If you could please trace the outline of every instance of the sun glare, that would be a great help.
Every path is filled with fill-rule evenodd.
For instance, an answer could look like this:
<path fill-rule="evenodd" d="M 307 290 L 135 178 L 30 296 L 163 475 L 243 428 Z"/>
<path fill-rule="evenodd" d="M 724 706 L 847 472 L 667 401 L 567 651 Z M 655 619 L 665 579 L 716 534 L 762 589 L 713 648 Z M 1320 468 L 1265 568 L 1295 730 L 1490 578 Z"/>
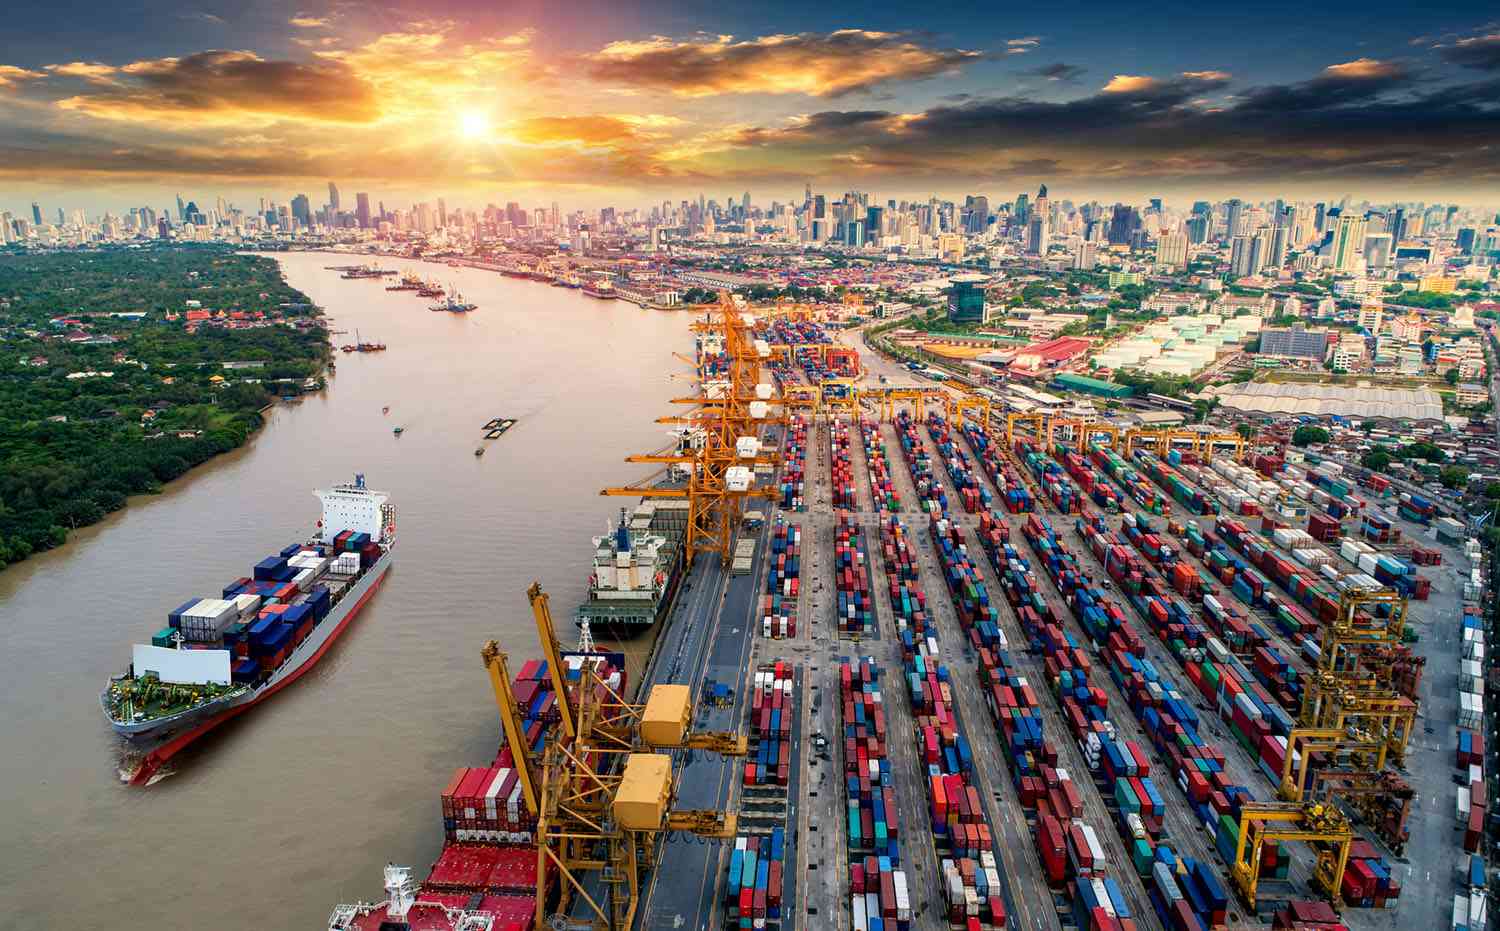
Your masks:
<path fill-rule="evenodd" d="M 460 118 L 460 128 L 463 136 L 470 139 L 477 139 L 487 135 L 490 127 L 488 117 L 481 112 L 471 111 L 462 114 Z"/>

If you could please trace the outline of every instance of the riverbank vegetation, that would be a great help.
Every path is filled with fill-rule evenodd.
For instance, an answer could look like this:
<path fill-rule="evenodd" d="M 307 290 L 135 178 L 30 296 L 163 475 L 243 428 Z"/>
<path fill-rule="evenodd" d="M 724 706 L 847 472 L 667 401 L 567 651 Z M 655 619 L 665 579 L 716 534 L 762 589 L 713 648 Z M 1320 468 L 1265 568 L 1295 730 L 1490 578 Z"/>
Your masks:
<path fill-rule="evenodd" d="M 0 567 L 62 543 L 70 530 L 91 524 L 124 505 L 128 495 L 151 492 L 216 455 L 238 447 L 261 425 L 260 410 L 277 396 L 299 392 L 305 379 L 317 377 L 328 357 L 327 333 L 306 297 L 285 283 L 275 260 L 192 246 L 93 250 L 0 256 Z"/>

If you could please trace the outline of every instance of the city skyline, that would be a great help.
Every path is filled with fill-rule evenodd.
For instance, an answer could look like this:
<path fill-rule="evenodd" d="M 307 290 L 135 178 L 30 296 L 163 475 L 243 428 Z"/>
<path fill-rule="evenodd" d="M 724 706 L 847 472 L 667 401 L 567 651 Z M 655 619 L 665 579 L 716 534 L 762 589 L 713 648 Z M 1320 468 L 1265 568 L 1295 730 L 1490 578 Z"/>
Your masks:
<path fill-rule="evenodd" d="M 397 202 L 449 199 L 644 205 L 721 189 L 786 200 L 806 182 L 830 191 L 858 189 L 897 199 L 1012 193 L 1050 183 L 1076 201 L 1219 198 L 1365 199 L 1483 204 L 1500 200 L 1500 157 L 1488 143 L 1500 125 L 1500 26 L 1453 2 L 1410 8 L 1336 4 L 1313 9 L 1273 3 L 1248 31 L 1230 11 L 1158 5 L 1149 14 L 1086 1 L 1064 19 L 1047 6 L 1022 4 L 998 16 L 886 6 L 800 8 L 777 4 L 708 13 L 682 3 L 490 9 L 464 1 L 407 6 L 264 2 L 240 9 L 114 11 L 92 0 L 75 0 L 70 30 L 43 30 L 58 10 L 15 10 L 0 55 L 0 202 L 17 211 L 36 199 L 160 205 L 185 188 L 245 202 L 268 195 L 286 199 L 328 178 Z"/>

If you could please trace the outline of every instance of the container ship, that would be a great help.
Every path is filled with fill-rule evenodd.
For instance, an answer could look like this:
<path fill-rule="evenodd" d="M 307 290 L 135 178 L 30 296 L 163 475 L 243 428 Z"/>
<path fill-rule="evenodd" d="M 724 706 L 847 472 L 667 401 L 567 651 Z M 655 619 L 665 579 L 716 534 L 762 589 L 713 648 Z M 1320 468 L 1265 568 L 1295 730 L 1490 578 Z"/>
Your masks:
<path fill-rule="evenodd" d="M 456 768 L 440 795 L 439 806 L 445 844 L 423 882 L 416 882 L 411 869 L 390 865 L 385 866 L 386 901 L 336 905 L 328 920 L 329 931 L 383 931 L 394 927 L 428 931 L 497 931 L 531 926 L 539 897 L 548 906 L 556 891 L 555 874 L 537 875 L 536 819 L 527 803 L 510 743 L 503 741 L 495 758 L 486 766 Z M 548 741 L 565 738 L 560 732 L 560 707 L 556 690 L 559 681 L 549 660 L 531 660 L 509 681 L 524 740 L 537 756 Z M 606 687 L 618 695 L 629 694 L 623 654 L 588 650 L 557 653 L 562 685 L 575 700 L 585 669 L 591 666 L 598 680 L 595 702 L 607 701 Z"/>
<path fill-rule="evenodd" d="M 582 287 L 583 293 L 592 297 L 605 300 L 612 300 L 617 296 L 613 283 L 606 279 L 592 279 Z"/>
<path fill-rule="evenodd" d="M 619 522 L 610 533 L 594 539 L 595 550 L 587 598 L 575 611 L 576 623 L 620 637 L 632 637 L 650 629 L 672 606 L 683 573 L 688 501 L 671 499 L 642 502 L 631 513 L 622 509 Z"/>
<path fill-rule="evenodd" d="M 143 756 L 129 781 L 144 784 L 164 762 L 215 727 L 255 706 L 291 683 L 316 664 L 364 606 L 391 566 L 395 541 L 395 511 L 386 494 L 367 488 L 362 474 L 352 481 L 314 492 L 322 503 L 322 516 L 310 541 L 293 544 L 255 565 L 251 576 L 238 579 L 223 588 L 219 598 L 192 598 L 167 614 L 167 624 L 146 644 L 135 644 L 127 672 L 108 680 L 99 699 L 112 728 Z"/>
<path fill-rule="evenodd" d="M 477 304 L 465 300 L 460 292 L 454 289 L 450 295 L 444 300 L 429 306 L 429 310 L 436 312 L 467 313 L 477 309 Z"/>

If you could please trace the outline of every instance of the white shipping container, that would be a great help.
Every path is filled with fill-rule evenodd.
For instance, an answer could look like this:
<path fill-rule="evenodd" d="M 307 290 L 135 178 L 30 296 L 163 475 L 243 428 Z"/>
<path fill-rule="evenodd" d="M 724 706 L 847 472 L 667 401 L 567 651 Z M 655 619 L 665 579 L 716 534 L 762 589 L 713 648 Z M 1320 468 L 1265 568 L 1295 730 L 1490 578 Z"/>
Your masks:
<path fill-rule="evenodd" d="M 1358 566 L 1362 573 L 1373 574 L 1377 564 L 1377 558 L 1371 554 L 1362 554 L 1358 561 Z"/>

